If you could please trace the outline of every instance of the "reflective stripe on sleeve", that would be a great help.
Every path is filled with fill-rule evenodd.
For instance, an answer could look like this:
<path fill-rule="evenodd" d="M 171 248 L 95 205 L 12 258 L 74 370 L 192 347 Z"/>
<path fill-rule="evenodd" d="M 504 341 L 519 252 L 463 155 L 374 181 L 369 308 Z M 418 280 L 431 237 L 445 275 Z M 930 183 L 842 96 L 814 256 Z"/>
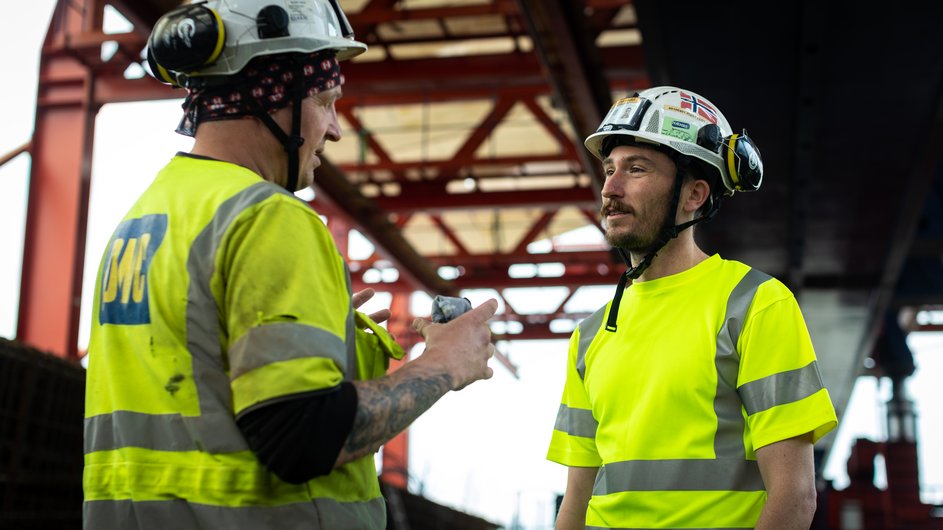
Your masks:
<path fill-rule="evenodd" d="M 102 500 L 84 502 L 83 507 L 84 527 L 99 530 L 119 530 L 130 528 L 145 530 L 160 530 L 170 528 L 217 528 L 231 530 L 273 528 L 273 522 L 277 521 L 278 528 L 306 528 L 314 530 L 381 530 L 386 528 L 385 499 L 378 497 L 368 501 L 356 502 L 341 502 L 326 498 L 313 499 L 309 502 L 288 504 L 276 506 L 214 506 L 187 502 L 181 499 L 161 501 Z"/>
<path fill-rule="evenodd" d="M 757 462 L 750 460 L 732 458 L 727 459 L 634 460 L 610 463 L 601 467 L 597 475 L 593 490 L 594 496 L 633 491 L 762 491 L 764 486 Z"/>
<path fill-rule="evenodd" d="M 791 403 L 809 397 L 823 388 L 822 378 L 816 361 L 813 361 L 804 367 L 771 375 L 742 385 L 738 390 L 746 410 L 749 415 L 764 411 L 776 406 Z"/>
<path fill-rule="evenodd" d="M 571 408 L 561 403 L 559 408 L 554 428 L 556 430 L 567 433 L 569 435 L 590 438 L 595 438 L 598 423 L 593 416 L 591 410 L 585 409 Z"/>
<path fill-rule="evenodd" d="M 232 380 L 247 372 L 272 363 L 313 356 L 331 358 L 345 373 L 347 369 L 347 347 L 341 338 L 325 330 L 296 323 L 276 323 L 252 327 L 230 347 L 229 354 Z"/>

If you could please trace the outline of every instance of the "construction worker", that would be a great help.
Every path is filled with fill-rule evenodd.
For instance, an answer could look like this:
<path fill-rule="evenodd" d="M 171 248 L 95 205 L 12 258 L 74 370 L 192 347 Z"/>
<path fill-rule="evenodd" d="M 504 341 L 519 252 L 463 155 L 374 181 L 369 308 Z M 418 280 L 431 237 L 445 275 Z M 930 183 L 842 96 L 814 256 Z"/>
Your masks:
<path fill-rule="evenodd" d="M 182 6 L 159 19 L 148 42 L 148 62 L 157 78 L 188 88 L 179 132 L 195 137 L 192 153 L 173 156 L 117 227 L 103 258 L 96 287 L 89 355 L 85 421 L 84 526 L 89 529 L 385 529 L 386 515 L 374 464 L 374 453 L 446 393 L 492 375 L 486 361 L 494 352 L 487 323 L 498 305 L 492 299 L 445 325 L 418 319 L 414 327 L 427 341 L 423 355 L 387 376 L 388 361 L 405 353 L 375 321 L 389 317 L 386 309 L 371 318 L 354 311 L 372 292 L 352 296 L 348 271 L 319 215 L 292 193 L 310 184 L 326 142 L 341 138 L 335 107 L 343 85 L 338 62 L 363 52 L 336 0 L 221 0 Z"/>
<path fill-rule="evenodd" d="M 656 87 L 617 101 L 584 146 L 603 162 L 606 178 L 602 193 L 601 215 L 608 243 L 622 254 L 629 268 L 621 279 L 611 302 L 580 323 L 571 337 L 563 395 L 548 452 L 548 459 L 569 466 L 566 490 L 556 524 L 557 530 L 591 528 L 706 528 L 809 529 L 815 508 L 813 443 L 837 425 L 835 412 L 820 376 L 810 338 L 795 297 L 781 282 L 744 264 L 705 254 L 694 241 L 692 226 L 715 215 L 723 197 L 760 188 L 764 170 L 759 151 L 745 132 L 736 135 L 716 106 L 696 93 L 672 87 Z"/>

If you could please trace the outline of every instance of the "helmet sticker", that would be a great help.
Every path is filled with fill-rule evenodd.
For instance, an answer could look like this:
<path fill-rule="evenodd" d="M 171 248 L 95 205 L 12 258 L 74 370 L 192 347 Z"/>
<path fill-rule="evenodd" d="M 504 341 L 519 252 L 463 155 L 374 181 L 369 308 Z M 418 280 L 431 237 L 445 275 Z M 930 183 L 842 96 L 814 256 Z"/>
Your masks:
<path fill-rule="evenodd" d="M 665 110 L 674 112 L 682 114 L 694 120 L 705 124 L 710 121 L 705 118 L 693 113 L 689 110 L 684 109 L 680 107 L 671 105 L 664 105 L 663 108 Z"/>
<path fill-rule="evenodd" d="M 717 124 L 717 111 L 702 99 L 699 99 L 695 94 L 689 94 L 684 91 L 680 91 L 681 101 L 681 107 L 686 110 L 702 117 L 714 124 Z"/>
<path fill-rule="evenodd" d="M 289 13 L 290 20 L 294 22 L 301 21 L 307 21 L 314 17 L 310 3 L 305 0 L 288 0 L 286 3 L 287 10 Z M 315 6 L 319 7 L 321 6 L 315 3 Z"/>
<path fill-rule="evenodd" d="M 696 142 L 698 127 L 690 123 L 670 117 L 665 117 L 662 124 L 661 134 L 673 137 L 686 142 Z"/>

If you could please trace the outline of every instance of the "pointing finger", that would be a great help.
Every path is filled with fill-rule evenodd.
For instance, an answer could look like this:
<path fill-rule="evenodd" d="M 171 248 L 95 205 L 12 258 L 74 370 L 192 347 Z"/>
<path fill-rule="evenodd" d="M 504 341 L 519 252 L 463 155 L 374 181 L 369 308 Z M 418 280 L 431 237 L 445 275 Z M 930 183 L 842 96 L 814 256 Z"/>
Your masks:
<path fill-rule="evenodd" d="M 481 323 L 485 322 L 495 314 L 498 308 L 498 304 L 497 300 L 492 298 L 478 306 L 459 318 L 473 318 L 477 320 Z"/>

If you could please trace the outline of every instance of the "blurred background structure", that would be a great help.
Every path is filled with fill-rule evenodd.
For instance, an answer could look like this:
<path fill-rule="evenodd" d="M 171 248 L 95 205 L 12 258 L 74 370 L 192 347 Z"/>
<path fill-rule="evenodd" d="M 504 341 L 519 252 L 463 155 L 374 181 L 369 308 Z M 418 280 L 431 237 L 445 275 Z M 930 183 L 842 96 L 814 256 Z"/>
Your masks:
<path fill-rule="evenodd" d="M 523 407 L 537 394 L 531 385 L 550 384 L 546 441 L 562 380 L 564 342 L 576 324 L 609 298 L 623 266 L 602 240 L 596 214 L 603 174 L 582 146 L 616 97 L 662 83 L 692 89 L 717 103 L 735 129 L 747 127 L 763 152 L 767 177 L 760 192 L 729 199 L 717 219 L 697 230 L 703 249 L 762 269 L 786 283 L 800 300 L 839 418 L 849 409 L 855 384 L 863 375 L 886 382 L 880 436 L 855 442 L 847 462 L 847 484 L 839 490 L 822 474 L 817 529 L 943 529 L 943 489 L 921 488 L 916 410 L 906 384 L 917 368 L 907 334 L 943 331 L 943 31 L 943 3 L 865 8 L 851 1 L 754 4 L 643 0 L 340 0 L 357 35 L 371 50 L 343 67 L 347 83 L 338 106 L 345 137 L 329 150 L 306 199 L 323 215 L 352 271 L 355 289 L 374 287 L 394 310 L 389 329 L 410 348 L 419 342 L 406 325 L 428 305 L 430 293 L 499 298 L 502 308 L 492 327 L 500 339 L 498 377 L 521 394 L 508 408 Z M 99 142 L 107 111 L 131 102 L 181 99 L 183 93 L 155 82 L 142 70 L 142 51 L 153 23 L 179 0 L 60 0 L 54 4 L 40 52 L 34 128 L 22 145 L 0 145 L 0 166 L 29 156 L 28 209 L 22 227 L 22 248 L 3 248 L 4 259 L 21 263 L 13 340 L 0 342 L 0 528 L 78 528 L 80 520 L 82 377 L 89 279 L 113 222 L 94 233 L 96 170 L 122 153 Z M 548 499 L 542 521 L 472 513 L 434 503 L 431 484 L 419 484 L 409 457 L 434 451 L 420 439 L 438 428 L 428 418 L 383 448 L 382 476 L 393 528 L 550 528 L 555 504 Z M 520 354 L 522 341 L 535 341 L 558 379 L 539 378 L 533 353 Z M 819 471 L 836 449 L 834 433 L 817 445 Z M 494 431 L 492 457 L 519 442 Z M 156 169 L 131 163 L 121 170 L 148 180 Z M 127 136 L 159 125 L 139 121 L 121 128 Z M 142 148 L 169 158 L 175 149 L 162 142 Z M 131 202 L 116 204 L 118 220 Z M 540 459 L 544 445 L 526 448 Z M 176 115 L 162 126 L 170 135 Z M 3 54 L 34 52 L 5 47 Z"/>

